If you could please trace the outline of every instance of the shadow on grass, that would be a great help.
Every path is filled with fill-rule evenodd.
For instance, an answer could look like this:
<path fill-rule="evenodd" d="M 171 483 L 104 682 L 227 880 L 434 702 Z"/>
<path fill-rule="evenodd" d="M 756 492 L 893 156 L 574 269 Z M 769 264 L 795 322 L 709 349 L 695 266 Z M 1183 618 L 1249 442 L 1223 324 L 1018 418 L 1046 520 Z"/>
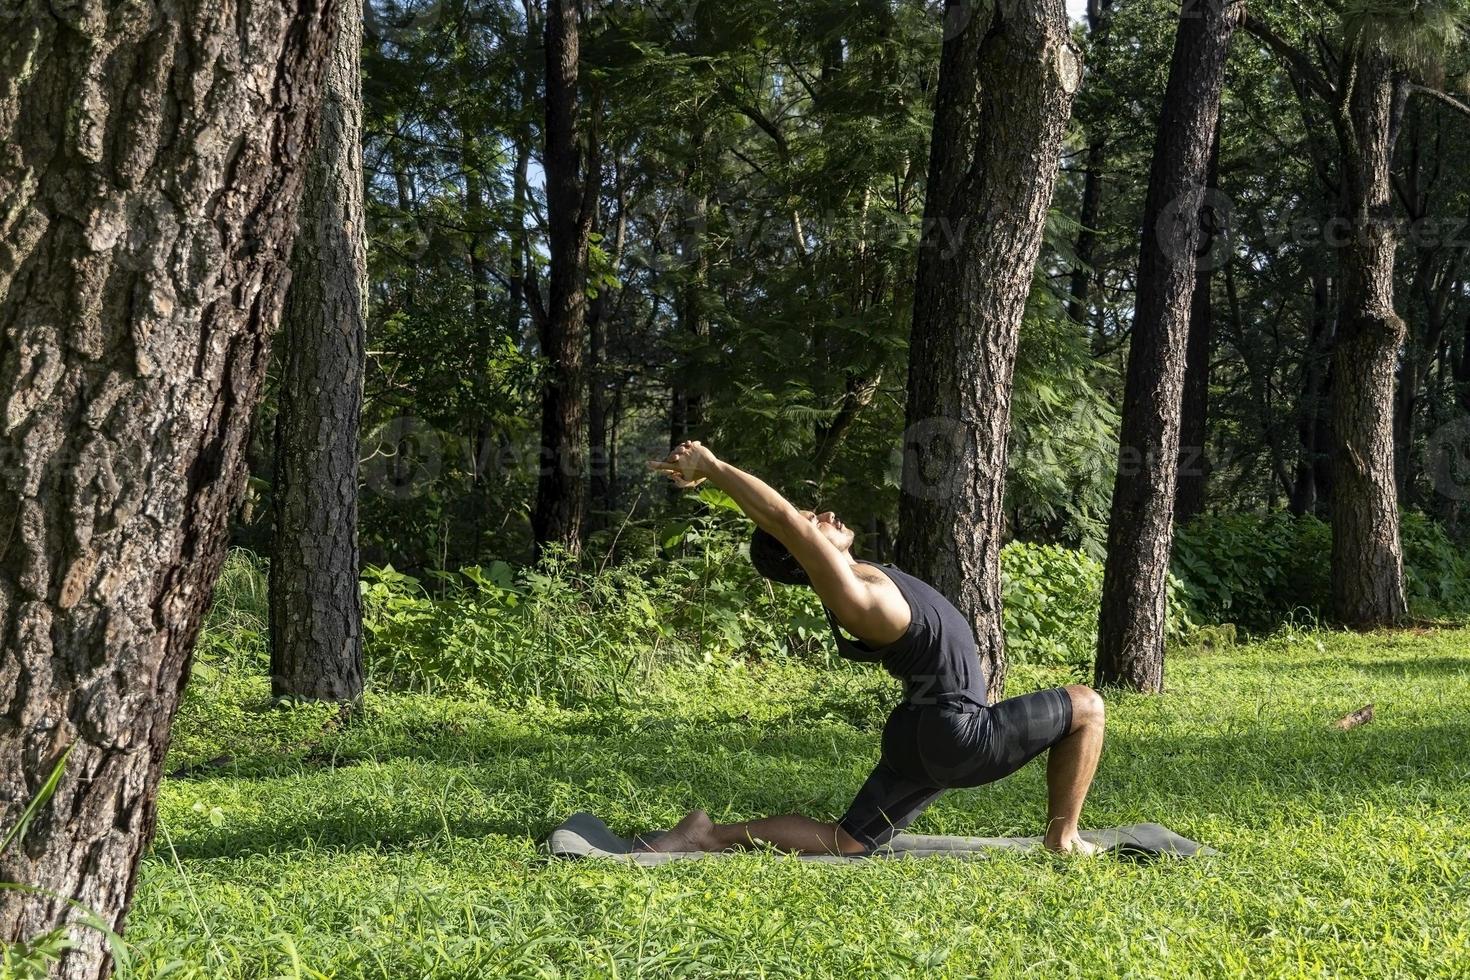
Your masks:
<path fill-rule="evenodd" d="M 334 811 L 208 828 L 175 840 L 180 858 L 207 858 L 319 848 L 409 850 L 442 835 L 539 840 L 565 817 L 568 797 L 617 807 L 625 797 L 676 809 L 700 806 L 754 817 L 801 808 L 801 800 L 822 799 L 829 809 L 857 789 L 877 753 L 876 735 L 849 731 L 833 745 L 834 729 L 813 733 L 808 726 L 786 724 L 762 735 L 757 726 L 697 726 L 673 719 L 643 724 L 635 731 L 615 735 L 594 724 L 570 726 L 558 735 L 476 739 L 476 732 L 382 746 L 359 758 L 421 762 L 424 787 L 412 789 L 413 812 L 380 795 L 355 798 L 328 785 L 306 790 L 312 802 L 332 799 Z M 1323 728 L 1249 730 L 1199 736 L 1113 735 L 1108 742 L 1091 810 L 1094 824 L 1154 821 L 1167 824 L 1220 815 L 1245 827 L 1265 827 L 1287 810 L 1340 814 L 1364 797 L 1402 794 L 1407 804 L 1465 792 L 1467 714 L 1441 724 L 1400 728 L 1374 724 L 1345 733 Z M 949 799 L 947 820 L 952 832 L 989 833 L 1037 818 L 1044 803 L 1043 762 L 1034 762 L 1021 775 L 981 789 L 978 795 Z M 463 800 L 447 802 L 448 810 L 430 812 L 446 781 L 446 765 L 465 786 L 500 808 L 495 814 L 468 813 Z M 282 807 L 303 787 L 281 786 Z M 321 778 L 352 780 L 371 768 Z M 953 829 L 955 808 L 965 815 L 966 829 Z M 253 778 L 219 772 L 217 779 Z"/>

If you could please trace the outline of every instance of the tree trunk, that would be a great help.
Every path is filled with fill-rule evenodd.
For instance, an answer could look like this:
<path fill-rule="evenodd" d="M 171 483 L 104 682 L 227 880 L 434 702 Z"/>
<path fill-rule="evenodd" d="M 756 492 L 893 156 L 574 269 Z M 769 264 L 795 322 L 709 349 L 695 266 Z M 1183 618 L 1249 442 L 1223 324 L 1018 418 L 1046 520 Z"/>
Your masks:
<path fill-rule="evenodd" d="M 282 304 L 308 143 L 329 48 L 328 7 L 311 0 L 175 5 L 169 17 L 139 16 L 136 8 L 83 0 L 63 6 L 30 2 L 0 43 L 0 254 L 0 544 L 0 827 L 11 828 L 66 752 L 71 753 L 56 792 L 23 836 L 0 856 L 0 880 L 30 884 L 45 893 L 0 900 L 0 942 L 22 941 L 69 921 L 76 942 L 52 973 L 66 979 L 103 977 L 111 968 L 101 933 L 79 924 L 68 898 L 120 930 L 135 885 L 138 863 L 154 832 L 160 770 L 199 627 L 225 554 L 230 514 L 244 485 L 243 455 Z"/>
<path fill-rule="evenodd" d="M 1143 224 L 1137 292 L 1120 432 L 1120 458 L 1111 509 L 1095 678 L 1099 686 L 1124 686 L 1151 693 L 1162 692 L 1167 578 L 1172 545 L 1174 495 L 1178 465 L 1180 410 L 1192 300 L 1195 287 L 1210 155 L 1218 125 L 1229 42 L 1245 11 L 1241 0 L 1195 6 L 1190 17 L 1181 12 L 1168 82 L 1158 127 Z"/>
<path fill-rule="evenodd" d="M 1298 516 L 1317 512 L 1326 489 L 1323 463 L 1324 449 L 1332 441 L 1325 410 L 1326 402 L 1327 371 L 1335 338 L 1334 308 L 1331 302 L 1331 281 L 1325 272 L 1317 270 L 1312 273 L 1313 309 L 1308 340 L 1303 356 L 1301 401 L 1297 408 L 1297 428 L 1299 444 L 1299 456 L 1290 502 L 1291 512 Z"/>
<path fill-rule="evenodd" d="M 548 307 L 541 329 L 541 350 L 547 373 L 542 402 L 541 468 L 532 529 L 538 556 L 546 544 L 557 543 L 573 554 L 580 554 L 585 526 L 587 468 L 586 289 L 589 240 L 596 209 L 599 179 L 595 137 L 588 141 L 595 151 L 584 152 L 580 101 L 578 93 L 580 38 L 577 0 L 548 0 L 545 32 L 546 66 L 545 176 L 550 263 Z"/>
<path fill-rule="evenodd" d="M 1388 57 L 1375 47 L 1360 48 L 1349 56 L 1348 86 L 1338 128 L 1342 162 L 1345 242 L 1338 248 L 1342 307 L 1335 358 L 1334 429 L 1337 438 L 1332 506 L 1332 596 L 1335 618 L 1346 624 L 1362 628 L 1393 623 L 1406 612 L 1394 460 L 1393 412 L 1396 365 L 1407 328 L 1394 309 L 1394 265 L 1396 242 L 1389 178 L 1397 105 L 1402 96 Z"/>
<path fill-rule="evenodd" d="M 607 368 L 609 341 L 609 326 L 613 315 L 612 289 L 603 284 L 589 310 L 589 438 L 591 455 L 590 492 L 592 506 L 591 527 L 596 530 L 605 527 L 616 503 L 613 479 L 613 448 L 609 421 L 610 405 Z M 628 232 L 627 189 L 621 164 L 618 160 L 614 182 L 617 212 L 613 221 L 615 229 L 611 265 L 615 275 L 621 268 Z"/>
<path fill-rule="evenodd" d="M 702 384 L 693 376 L 692 367 L 709 338 L 709 323 L 705 311 L 707 283 L 710 263 L 704 244 L 708 218 L 709 196 L 701 185 L 706 178 L 703 169 L 704 134 L 702 128 L 693 136 L 692 159 L 686 179 L 690 209 L 682 218 L 685 223 L 682 251 L 684 281 L 677 291 L 676 312 L 680 340 L 689 350 L 681 356 L 673 381 L 670 434 L 670 448 L 701 433 L 705 414 Z M 671 493 L 677 497 L 679 490 L 671 485 Z"/>
<path fill-rule="evenodd" d="M 1216 262 L 1208 261 L 1198 267 L 1191 304 L 1181 411 L 1180 445 L 1175 510 L 1175 520 L 1183 524 L 1203 513 L 1210 466 L 1207 450 L 1209 414 L 1209 394 L 1214 327 L 1212 295 L 1213 275 Z M 1200 248 L 1202 254 L 1212 256 L 1217 248 L 1230 246 L 1218 240 L 1224 216 L 1207 207 L 1201 217 L 1206 224 Z M 1212 191 L 1218 190 L 1220 128 L 1217 124 L 1208 165 L 1207 187 Z M 1231 261 L 1227 253 L 1221 260 Z"/>
<path fill-rule="evenodd" d="M 1097 237 L 1097 228 L 1101 214 L 1102 179 L 1109 130 L 1107 124 L 1114 108 L 1092 99 L 1084 122 L 1088 128 L 1089 138 L 1085 160 L 1084 181 L 1079 218 L 1079 228 L 1074 253 L 1078 263 L 1071 274 L 1069 312 L 1070 318 L 1081 325 L 1089 323 L 1089 304 Z M 1094 61 L 1107 49 L 1110 39 L 1109 29 L 1112 0 L 1090 0 L 1087 17 L 1089 37 Z M 1102 62 L 1098 61 L 1092 68 L 1093 77 L 1101 77 Z M 1093 334 L 1094 350 L 1098 349 L 1102 338 L 1099 334 Z"/>
<path fill-rule="evenodd" d="M 276 431 L 273 553 L 270 569 L 271 694 L 330 701 L 356 701 L 363 690 L 362 631 L 357 520 L 359 430 L 363 394 L 367 280 L 361 146 L 361 0 L 342 0 L 322 96 L 319 131 L 301 202 L 299 229 L 291 261 L 292 280 L 282 322 L 282 370 Z"/>
<path fill-rule="evenodd" d="M 951 12 L 973 11 L 973 21 L 953 29 L 942 54 L 910 348 L 898 562 L 945 594 L 971 622 L 993 700 L 1002 696 L 1005 680 L 999 560 L 1013 370 L 1018 332 L 1040 247 L 1066 123 L 1082 70 L 1061 0 L 1042 0 L 1023 5 L 980 6 L 952 5 Z"/>

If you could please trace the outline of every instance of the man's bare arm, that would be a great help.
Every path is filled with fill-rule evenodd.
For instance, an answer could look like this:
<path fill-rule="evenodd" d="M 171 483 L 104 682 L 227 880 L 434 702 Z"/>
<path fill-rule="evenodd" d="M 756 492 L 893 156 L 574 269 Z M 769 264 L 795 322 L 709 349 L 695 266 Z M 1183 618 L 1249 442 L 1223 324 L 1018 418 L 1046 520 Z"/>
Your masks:
<path fill-rule="evenodd" d="M 717 459 L 713 453 L 696 441 L 679 446 L 666 461 L 650 461 L 650 467 L 670 473 L 683 487 L 693 487 L 706 480 L 727 493 L 750 519 L 784 544 L 805 570 L 817 594 L 843 623 L 865 631 L 867 624 L 874 623 L 873 633 L 892 629 L 880 599 L 870 585 L 853 572 L 851 562 L 828 541 L 818 528 L 781 494 L 754 475 Z"/>

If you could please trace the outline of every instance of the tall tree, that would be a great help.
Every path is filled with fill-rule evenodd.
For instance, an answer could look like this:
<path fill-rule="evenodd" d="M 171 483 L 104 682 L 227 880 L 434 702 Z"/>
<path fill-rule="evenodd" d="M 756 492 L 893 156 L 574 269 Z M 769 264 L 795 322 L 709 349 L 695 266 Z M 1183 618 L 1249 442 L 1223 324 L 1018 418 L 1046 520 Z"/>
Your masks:
<path fill-rule="evenodd" d="M 580 70 L 580 4 L 575 0 L 548 0 L 545 30 L 546 74 L 544 167 L 550 261 L 548 300 L 540 318 L 541 348 L 548 373 L 542 399 L 541 467 L 532 531 L 538 550 L 547 543 L 557 543 L 579 554 L 584 534 L 587 448 L 586 292 L 589 243 L 600 191 L 600 155 L 596 134 L 597 107 L 584 118 L 578 89 Z"/>
<path fill-rule="evenodd" d="M 1203 238 L 1199 246 L 1203 260 L 1198 266 L 1190 310 L 1184 380 L 1182 389 L 1179 462 L 1176 489 L 1175 518 L 1180 524 L 1203 514 L 1210 465 L 1207 453 L 1209 422 L 1209 398 L 1214 335 L 1213 276 L 1218 252 L 1229 247 L 1228 239 L 1221 240 L 1222 224 L 1228 217 L 1207 201 L 1201 212 Z M 1218 183 L 1221 123 L 1217 124 L 1207 170 L 1207 191 L 1218 191 Z"/>
<path fill-rule="evenodd" d="M 1394 269 L 1398 243 L 1391 182 L 1393 153 L 1410 95 L 1418 93 L 1470 117 L 1470 107 L 1444 92 L 1413 81 L 1414 71 L 1439 73 L 1442 53 L 1460 40 L 1468 21 L 1459 0 L 1427 0 L 1412 4 L 1356 4 L 1342 8 L 1342 44 L 1336 49 L 1320 35 L 1307 44 L 1325 57 L 1326 69 L 1316 66 L 1303 51 L 1278 35 L 1266 21 L 1252 17 L 1247 26 L 1283 63 L 1290 74 L 1325 106 L 1336 138 L 1340 179 L 1338 210 L 1333 233 L 1337 253 L 1339 313 L 1332 365 L 1332 423 L 1335 440 L 1332 473 L 1332 601 L 1334 617 L 1351 626 L 1368 627 L 1393 623 L 1407 612 L 1395 466 L 1394 423 L 1395 383 L 1407 327 L 1395 308 Z"/>
<path fill-rule="evenodd" d="M 1014 5 L 972 5 L 954 0 L 946 5 L 948 31 L 941 60 L 910 347 L 898 561 L 931 582 L 971 621 L 993 699 L 1001 697 L 1006 682 L 999 563 L 1012 384 L 1018 333 L 1040 248 L 1063 136 L 1083 70 L 1061 0 Z"/>
<path fill-rule="evenodd" d="M 1084 181 L 1074 253 L 1077 263 L 1071 274 L 1069 316 L 1080 325 L 1091 321 L 1089 296 L 1093 277 L 1098 224 L 1100 220 L 1104 170 L 1109 133 L 1108 122 L 1113 107 L 1093 97 L 1087 88 L 1078 99 L 1089 110 L 1085 114 L 1078 108 L 1088 128 L 1088 140 L 1084 166 Z M 1106 65 L 1106 53 L 1112 40 L 1109 31 L 1112 0 L 1088 0 L 1086 19 L 1088 29 L 1089 73 L 1100 77 Z M 1101 335 L 1093 337 L 1095 346 L 1102 342 Z"/>
<path fill-rule="evenodd" d="M 1343 189 L 1341 215 L 1348 233 L 1338 252 L 1342 307 L 1334 356 L 1333 426 L 1336 437 L 1332 506 L 1332 591 L 1334 615 L 1347 624 L 1365 626 L 1393 622 L 1407 611 L 1394 463 L 1393 408 L 1397 362 L 1407 328 L 1394 307 L 1394 265 L 1397 245 L 1389 176 L 1398 121 L 1407 91 L 1381 44 L 1361 34 L 1346 54 L 1354 70 L 1345 75 L 1337 126 L 1341 156 Z"/>
<path fill-rule="evenodd" d="M 1150 693 L 1162 691 L 1167 576 L 1172 545 L 1174 497 L 1178 464 L 1180 411 L 1192 301 L 1196 285 L 1202 209 L 1206 201 L 1208 166 L 1219 120 L 1229 42 L 1245 11 L 1242 0 L 1181 6 L 1169 78 L 1160 115 L 1144 215 L 1137 287 L 1120 434 L 1120 458 L 1110 518 L 1095 678 L 1099 685 L 1125 686 Z"/>
<path fill-rule="evenodd" d="M 308 171 L 291 265 L 292 277 L 282 324 L 282 369 L 275 446 L 274 543 L 269 575 L 272 695 L 345 702 L 358 699 L 363 690 L 362 629 L 357 522 L 359 441 L 364 365 L 367 276 L 363 205 L 361 76 L 362 0 L 340 0 L 337 31 L 324 85 L 314 157 Z"/>
<path fill-rule="evenodd" d="M 0 941 L 18 941 L 71 921 L 76 942 L 53 971 L 66 980 L 104 976 L 110 967 L 102 934 L 79 924 L 73 901 L 120 930 L 156 820 L 156 794 L 173 720 L 201 621 L 225 553 L 229 517 L 245 481 L 243 453 L 282 304 L 310 133 L 329 46 L 328 5 L 312 1 L 177 4 L 170 17 L 139 17 L 135 8 L 84 0 L 62 8 L 30 1 L 0 41 L 0 242 L 0 391 L 6 393 L 0 443 L 0 826 L 13 829 L 30 799 L 65 758 L 62 779 L 24 835 L 0 856 L 0 880 L 36 885 L 37 893 L 0 900 Z"/>

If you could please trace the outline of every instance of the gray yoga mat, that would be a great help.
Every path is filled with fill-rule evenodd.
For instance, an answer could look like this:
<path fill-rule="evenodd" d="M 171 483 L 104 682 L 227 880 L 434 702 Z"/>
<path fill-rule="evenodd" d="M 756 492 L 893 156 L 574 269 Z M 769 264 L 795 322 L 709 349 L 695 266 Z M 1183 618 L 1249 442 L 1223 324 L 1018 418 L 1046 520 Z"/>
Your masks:
<path fill-rule="evenodd" d="M 741 851 L 707 852 L 634 852 L 634 839 L 618 836 L 596 815 L 585 812 L 574 814 L 550 834 L 546 844 L 552 856 L 564 858 L 601 858 L 652 867 L 673 861 L 728 857 Z M 873 859 L 912 859 L 928 857 L 984 858 L 998 850 L 1027 850 L 1041 847 L 1041 837 L 963 837 L 900 834 L 869 856 L 843 857 L 832 855 L 792 855 L 802 861 L 841 863 Z M 1124 859 L 1179 858 L 1217 854 L 1215 850 L 1181 836 L 1159 824 L 1149 823 L 1082 832 L 1081 836 Z M 642 840 L 653 841 L 662 831 L 639 834 Z"/>

